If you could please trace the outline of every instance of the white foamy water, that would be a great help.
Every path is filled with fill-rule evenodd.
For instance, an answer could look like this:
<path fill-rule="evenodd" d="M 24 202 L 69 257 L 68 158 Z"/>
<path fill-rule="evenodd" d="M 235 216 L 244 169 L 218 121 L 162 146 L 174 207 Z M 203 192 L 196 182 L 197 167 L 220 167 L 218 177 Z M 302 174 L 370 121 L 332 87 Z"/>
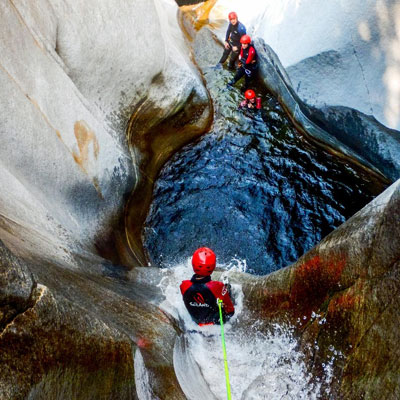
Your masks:
<path fill-rule="evenodd" d="M 321 387 L 320 383 L 312 384 L 301 355 L 296 349 L 297 343 L 289 329 L 284 329 L 278 326 L 272 327 L 268 332 L 255 321 L 246 326 L 240 321 L 245 319 L 243 313 L 243 295 L 240 285 L 232 285 L 232 293 L 235 300 L 235 316 L 224 327 L 230 379 L 232 399 L 266 399 L 270 400 L 305 399 L 318 399 Z M 192 321 L 184 305 L 179 288 L 180 282 L 193 276 L 189 260 L 186 265 L 179 265 L 171 269 L 165 270 L 165 277 L 159 285 L 168 299 L 160 306 L 180 321 L 184 334 L 177 339 L 174 352 L 174 367 L 179 383 L 189 400 L 227 399 L 220 326 L 200 327 Z M 223 275 L 229 276 L 230 270 L 245 269 L 245 264 L 235 261 Z M 330 366 L 326 366 L 327 372 Z"/>

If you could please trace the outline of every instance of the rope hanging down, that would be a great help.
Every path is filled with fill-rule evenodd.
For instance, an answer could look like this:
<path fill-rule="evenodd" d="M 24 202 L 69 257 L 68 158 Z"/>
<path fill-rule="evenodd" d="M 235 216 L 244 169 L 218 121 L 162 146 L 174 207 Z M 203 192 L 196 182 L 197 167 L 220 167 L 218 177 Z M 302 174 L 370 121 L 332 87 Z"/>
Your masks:
<path fill-rule="evenodd" d="M 229 373 L 228 369 L 227 356 L 225 343 L 224 332 L 223 320 L 222 311 L 222 305 L 223 301 L 221 299 L 217 299 L 217 304 L 218 302 L 220 321 L 221 331 L 221 335 L 223 351 L 224 362 L 225 374 L 226 383 L 227 397 L 228 400 L 231 400 L 231 392 L 229 378 Z"/>

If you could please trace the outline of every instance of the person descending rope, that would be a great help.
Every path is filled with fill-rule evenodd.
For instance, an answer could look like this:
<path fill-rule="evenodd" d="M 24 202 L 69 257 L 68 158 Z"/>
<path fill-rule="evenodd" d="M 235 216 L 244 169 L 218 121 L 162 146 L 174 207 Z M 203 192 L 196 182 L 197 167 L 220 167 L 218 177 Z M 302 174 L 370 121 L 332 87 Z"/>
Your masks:
<path fill-rule="evenodd" d="M 217 299 L 223 300 L 223 322 L 229 320 L 234 314 L 234 307 L 229 292 L 229 288 L 221 282 L 211 280 L 211 275 L 215 268 L 216 264 L 216 257 L 214 252 L 205 246 L 196 250 L 192 257 L 192 266 L 195 273 L 190 280 L 186 280 L 182 281 L 180 288 L 186 308 L 194 321 L 201 326 L 206 325 L 220 324 L 219 309 Z"/>
<path fill-rule="evenodd" d="M 253 110 L 260 110 L 261 108 L 261 98 L 256 96 L 255 92 L 253 90 L 249 89 L 250 90 L 246 90 L 245 95 L 244 93 L 245 99 L 240 103 L 239 108 L 243 108 Z"/>
<path fill-rule="evenodd" d="M 235 12 L 231 12 L 228 16 L 230 22 L 227 29 L 226 34 L 224 45 L 224 51 L 222 56 L 219 62 L 216 67 L 221 67 L 229 57 L 228 68 L 234 70 L 236 61 L 238 58 L 241 47 L 240 38 L 246 34 L 246 28 L 242 23 L 238 21 L 238 17 Z"/>
<path fill-rule="evenodd" d="M 244 88 L 247 89 L 250 83 L 253 79 L 258 66 L 257 59 L 257 53 L 251 41 L 251 37 L 248 35 L 243 35 L 240 40 L 242 46 L 239 57 L 239 67 L 234 77 L 228 84 L 228 88 L 233 88 L 231 87 L 245 75 L 245 83 Z"/>

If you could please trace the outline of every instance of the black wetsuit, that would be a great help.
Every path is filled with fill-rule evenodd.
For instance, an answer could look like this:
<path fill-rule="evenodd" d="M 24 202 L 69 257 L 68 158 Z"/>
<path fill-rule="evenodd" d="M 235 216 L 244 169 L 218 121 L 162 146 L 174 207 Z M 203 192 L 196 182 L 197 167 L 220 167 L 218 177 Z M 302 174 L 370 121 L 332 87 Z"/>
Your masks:
<path fill-rule="evenodd" d="M 241 66 L 237 71 L 233 79 L 229 84 L 234 84 L 245 75 L 245 83 L 244 87 L 246 90 L 249 86 L 251 81 L 254 79 L 255 73 L 258 67 L 257 58 L 257 53 L 253 45 L 249 43 L 249 46 L 245 49 L 242 47 L 240 54 L 240 58 Z"/>
<path fill-rule="evenodd" d="M 236 25 L 229 24 L 226 34 L 225 40 L 229 45 L 228 49 L 224 48 L 224 51 L 219 63 L 223 64 L 227 59 L 230 54 L 229 64 L 229 68 L 233 69 L 236 61 L 239 55 L 241 48 L 240 38 L 246 33 L 246 28 L 242 23 L 238 21 Z M 233 51 L 232 47 L 236 46 L 238 51 Z"/>
<path fill-rule="evenodd" d="M 223 320 L 229 319 L 234 313 L 234 307 L 227 289 L 223 283 L 218 281 L 212 281 L 210 276 L 200 277 L 195 274 L 190 280 L 186 280 L 181 283 L 180 288 L 183 298 L 186 307 L 195 322 L 199 324 L 219 324 L 220 320 L 219 315 L 219 308 L 217 302 L 218 298 L 223 300 Z"/>

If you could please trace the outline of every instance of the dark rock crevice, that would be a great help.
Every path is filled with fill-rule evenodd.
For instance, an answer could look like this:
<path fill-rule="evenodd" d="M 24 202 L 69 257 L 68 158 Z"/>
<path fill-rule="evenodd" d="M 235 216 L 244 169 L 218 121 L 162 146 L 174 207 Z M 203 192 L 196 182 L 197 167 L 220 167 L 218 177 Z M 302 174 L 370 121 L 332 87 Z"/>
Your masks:
<path fill-rule="evenodd" d="M 10 325 L 17 316 L 22 314 L 28 309 L 33 307 L 36 301 L 35 294 L 37 285 L 31 273 L 26 266 L 5 247 L 2 241 L 0 241 L 0 332 L 4 331 L 8 325 Z"/>
<path fill-rule="evenodd" d="M 165 163 L 175 152 L 207 131 L 212 121 L 212 107 L 209 97 L 207 102 L 200 98 L 198 92 L 193 88 L 184 104 L 177 104 L 176 109 L 170 110 L 166 116 L 164 110 L 160 109 L 157 105 L 148 100 L 142 101 L 133 115 L 128 127 L 128 142 L 137 158 L 138 164 L 138 172 L 141 176 L 126 206 L 125 219 L 125 230 L 129 247 L 134 257 L 129 259 L 126 254 L 122 258 L 126 265 L 136 264 L 147 265 L 148 258 L 143 247 L 141 236 L 142 227 L 145 220 L 152 197 L 154 183 L 160 170 Z M 162 80 L 162 76 L 158 76 L 157 81 Z"/>

